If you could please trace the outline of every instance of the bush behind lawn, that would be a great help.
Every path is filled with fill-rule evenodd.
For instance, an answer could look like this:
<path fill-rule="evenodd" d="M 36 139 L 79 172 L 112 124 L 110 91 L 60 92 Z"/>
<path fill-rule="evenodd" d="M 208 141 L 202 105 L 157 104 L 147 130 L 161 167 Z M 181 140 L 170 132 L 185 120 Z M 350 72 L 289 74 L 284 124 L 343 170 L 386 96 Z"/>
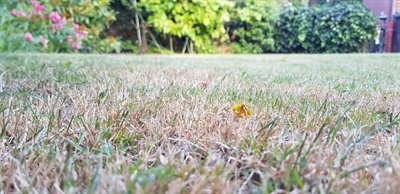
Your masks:
<path fill-rule="evenodd" d="M 377 23 L 373 12 L 360 3 L 340 3 L 333 6 L 316 6 L 307 8 L 289 9 L 280 15 L 277 25 L 279 33 L 276 39 L 278 50 L 281 52 L 294 52 L 317 53 L 343 53 L 362 52 L 364 46 L 375 37 L 377 30 Z"/>

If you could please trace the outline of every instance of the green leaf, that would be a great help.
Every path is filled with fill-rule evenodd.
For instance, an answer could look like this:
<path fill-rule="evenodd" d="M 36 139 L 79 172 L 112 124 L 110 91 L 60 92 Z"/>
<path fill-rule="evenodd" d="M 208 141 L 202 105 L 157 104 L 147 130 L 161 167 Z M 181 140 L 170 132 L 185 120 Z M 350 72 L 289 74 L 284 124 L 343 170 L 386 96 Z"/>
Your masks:
<path fill-rule="evenodd" d="M 210 24 L 210 19 L 208 18 L 204 18 L 203 23 L 205 26 L 211 25 Z"/>
<path fill-rule="evenodd" d="M 68 69 L 70 69 L 70 68 L 72 64 L 71 60 L 70 62 L 69 60 L 68 62 L 63 65 Z"/>
<path fill-rule="evenodd" d="M 320 7 L 312 7 L 297 9 L 294 11 L 288 10 L 281 14 L 277 22 L 277 31 L 282 32 L 274 39 L 278 40 L 278 47 L 281 51 L 292 52 L 314 52 L 325 53 L 348 52 L 356 52 L 360 51 L 364 44 L 371 40 L 376 32 L 376 22 L 374 14 L 368 9 L 361 4 L 352 4 L 340 3 L 335 6 L 331 7 L 324 6 Z"/>

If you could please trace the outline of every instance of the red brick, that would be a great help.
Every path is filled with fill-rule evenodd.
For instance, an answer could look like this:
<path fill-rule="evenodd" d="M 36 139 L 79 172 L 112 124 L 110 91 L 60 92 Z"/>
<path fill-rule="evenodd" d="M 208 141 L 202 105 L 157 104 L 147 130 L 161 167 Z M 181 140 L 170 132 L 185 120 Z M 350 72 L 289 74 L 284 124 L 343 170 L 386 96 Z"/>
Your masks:
<path fill-rule="evenodd" d="M 395 28 L 394 30 L 395 25 L 394 22 L 390 22 L 390 24 L 389 22 L 386 29 L 385 40 L 385 52 L 391 52 L 393 51 L 394 43 L 393 45 L 394 34 Z"/>
<path fill-rule="evenodd" d="M 364 0 L 363 2 L 365 6 L 375 13 L 375 14 L 377 17 L 376 18 L 380 25 L 383 25 L 383 21 L 379 20 L 380 13 L 383 12 L 387 15 L 388 15 L 387 22 L 388 22 L 392 21 L 391 12 L 391 4 L 392 0 Z"/>

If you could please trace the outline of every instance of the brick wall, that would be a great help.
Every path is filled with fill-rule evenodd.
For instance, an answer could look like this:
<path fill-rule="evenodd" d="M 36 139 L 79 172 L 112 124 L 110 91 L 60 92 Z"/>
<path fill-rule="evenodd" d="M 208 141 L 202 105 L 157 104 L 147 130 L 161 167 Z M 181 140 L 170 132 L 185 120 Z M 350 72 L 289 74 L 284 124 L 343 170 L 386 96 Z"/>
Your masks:
<path fill-rule="evenodd" d="M 364 0 L 363 2 L 365 6 L 372 10 L 375 13 L 377 20 L 381 26 L 383 24 L 379 19 L 380 13 L 383 12 L 387 15 L 388 15 L 387 22 L 389 22 L 393 20 L 391 16 L 391 6 L 392 0 Z"/>
<path fill-rule="evenodd" d="M 399 50 L 400 44 L 396 44 L 400 41 L 397 40 L 400 40 L 400 32 L 398 32 L 394 31 L 393 42 L 394 42 L 393 45 L 393 50 L 398 52 L 400 52 L 400 48 Z M 400 13 L 400 0 L 396 0 L 395 2 L 394 11 L 396 13 Z M 400 25 L 400 23 L 396 23 L 395 25 Z"/>

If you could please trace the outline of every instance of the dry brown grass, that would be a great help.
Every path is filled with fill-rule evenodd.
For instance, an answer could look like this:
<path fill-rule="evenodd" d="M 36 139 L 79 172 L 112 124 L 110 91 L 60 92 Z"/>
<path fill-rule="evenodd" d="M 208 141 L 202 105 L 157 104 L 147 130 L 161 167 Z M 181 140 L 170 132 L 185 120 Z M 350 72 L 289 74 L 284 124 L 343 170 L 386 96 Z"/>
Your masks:
<path fill-rule="evenodd" d="M 399 121 L 400 105 L 399 91 L 400 55 L 266 55 L 232 56 L 141 56 L 119 55 L 2 55 L 0 59 L 0 74 L 4 72 L 0 97 L 0 122 L 2 131 L 0 141 L 1 193 L 281 193 L 397 193 L 400 189 Z M 254 113 L 250 118 L 236 118 L 230 107 L 239 103 L 245 103 Z"/>

